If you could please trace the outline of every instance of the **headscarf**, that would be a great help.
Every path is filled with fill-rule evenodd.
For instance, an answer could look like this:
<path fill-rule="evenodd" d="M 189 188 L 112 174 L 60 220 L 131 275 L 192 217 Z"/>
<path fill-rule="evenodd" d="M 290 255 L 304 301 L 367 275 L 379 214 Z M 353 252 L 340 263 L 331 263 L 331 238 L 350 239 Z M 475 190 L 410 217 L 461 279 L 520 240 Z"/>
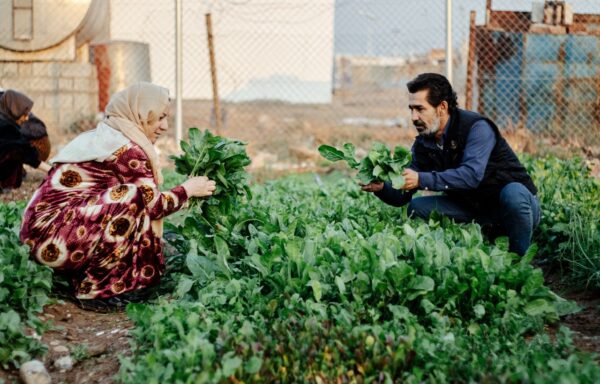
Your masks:
<path fill-rule="evenodd" d="M 30 98 L 23 94 L 19 92 L 12 90 L 6 90 L 0 97 L 0 115 L 15 122 L 24 115 L 29 114 L 32 108 L 34 103 Z"/>
<path fill-rule="evenodd" d="M 151 164 L 154 177 L 157 184 L 162 184 L 162 176 L 158 167 L 158 155 L 154 146 L 148 137 L 153 133 L 149 126 L 158 120 L 169 104 L 169 95 L 167 89 L 147 82 L 139 82 L 119 92 L 115 93 L 106 107 L 105 112 L 106 116 L 104 122 L 109 126 L 119 131 L 132 141 L 141 147 L 148 157 Z"/>
<path fill-rule="evenodd" d="M 150 83 L 140 82 L 114 94 L 106 108 L 104 120 L 98 124 L 95 129 L 82 133 L 65 146 L 50 162 L 55 163 L 75 163 L 94 160 L 101 162 L 110 156 L 119 148 L 131 141 L 139 145 L 149 158 L 156 184 L 162 183 L 162 178 L 158 165 L 158 156 L 154 147 L 148 137 L 151 133 L 149 126 L 158 119 L 166 109 L 169 103 L 168 89 Z"/>

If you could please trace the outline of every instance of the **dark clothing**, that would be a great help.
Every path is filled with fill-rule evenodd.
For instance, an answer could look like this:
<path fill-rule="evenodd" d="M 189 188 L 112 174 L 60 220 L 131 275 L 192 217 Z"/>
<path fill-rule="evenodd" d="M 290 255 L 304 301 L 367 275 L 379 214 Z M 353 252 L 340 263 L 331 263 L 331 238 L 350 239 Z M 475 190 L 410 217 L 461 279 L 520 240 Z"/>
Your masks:
<path fill-rule="evenodd" d="M 501 193 L 508 184 L 516 183 L 522 185 L 531 198 L 522 198 L 526 202 L 532 202 L 537 190 L 529 175 L 492 121 L 474 112 L 457 110 L 451 116 L 445 128 L 441 149 L 432 138 L 418 136 L 412 148 L 413 160 L 409 168 L 419 173 L 419 189 L 441 191 L 470 218 L 477 221 L 477 217 L 488 216 L 500 207 Z M 382 201 L 395 206 L 402 206 L 411 201 L 416 189 L 408 191 L 396 190 L 387 183 L 382 191 L 375 193 Z M 509 225 L 502 220 L 497 220 L 497 224 Z M 449 216 L 454 218 L 450 212 L 438 211 Z M 530 242 L 532 227 L 528 236 Z M 511 247 L 515 240 L 511 237 Z M 528 213 L 534 212 L 528 207 Z"/>
<path fill-rule="evenodd" d="M 448 188 L 452 190 L 469 189 L 476 188 L 481 182 L 484 176 L 486 167 L 492 151 L 496 143 L 496 136 L 491 126 L 484 120 L 480 120 L 475 122 L 467 138 L 469 145 L 465 147 L 463 158 L 459 167 L 448 169 L 442 172 L 421 172 L 419 175 L 419 187 L 425 190 L 442 191 Z M 429 148 L 433 151 L 442 151 L 432 138 L 428 140 L 423 140 L 423 145 Z M 441 139 L 443 144 L 446 135 L 444 134 Z"/>
<path fill-rule="evenodd" d="M 409 168 L 419 172 L 419 188 L 427 190 L 442 191 L 449 196 L 474 209 L 484 208 L 494 206 L 497 202 L 502 188 L 509 183 L 518 182 L 524 185 L 534 196 L 537 192 L 536 187 L 517 157 L 501 135 L 495 124 L 481 115 L 469 111 L 457 110 L 451 117 L 443 136 L 443 148 L 438 148 L 433 139 L 418 136 L 412 148 L 413 160 Z M 395 190 L 386 184 L 383 190 L 375 194 L 389 205 L 402 206 L 409 202 L 416 190 L 406 191 Z M 487 126 L 494 131 L 495 143 L 490 153 L 486 153 L 484 145 L 477 145 L 482 132 Z M 483 176 L 479 181 L 475 168 L 480 167 L 481 159 L 488 157 Z"/>
<path fill-rule="evenodd" d="M 46 161 L 49 157 L 51 149 L 51 143 L 50 143 L 45 123 L 32 113 L 30 113 L 28 120 L 21 124 L 20 131 L 23 136 L 31 145 L 37 149 L 38 153 L 38 157 L 40 161 Z"/>
<path fill-rule="evenodd" d="M 20 187 L 23 176 L 23 164 L 28 164 L 35 168 L 39 167 L 38 151 L 25 139 L 21 133 L 18 125 L 13 121 L 0 116 L 0 188 L 16 188 Z"/>
<path fill-rule="evenodd" d="M 428 191 L 460 190 L 476 188 L 482 181 L 489 158 L 496 141 L 495 134 L 491 126 L 484 120 L 478 120 L 473 126 L 468 136 L 461 165 L 457 168 L 448 169 L 442 172 L 427 172 L 423 169 L 419 169 L 417 162 L 413 161 L 409 168 L 419 172 L 419 188 Z M 413 195 L 417 190 L 406 191 L 394 189 L 386 185 L 385 189 L 375 194 L 381 199 L 388 204 L 395 206 L 402 206 L 411 201 Z M 433 138 L 426 138 L 422 140 L 423 146 L 433 153 L 441 153 L 443 149 L 438 146 Z M 413 144 L 412 152 L 413 160 L 415 157 L 415 147 Z M 447 130 L 442 137 L 442 145 L 445 140 Z"/>

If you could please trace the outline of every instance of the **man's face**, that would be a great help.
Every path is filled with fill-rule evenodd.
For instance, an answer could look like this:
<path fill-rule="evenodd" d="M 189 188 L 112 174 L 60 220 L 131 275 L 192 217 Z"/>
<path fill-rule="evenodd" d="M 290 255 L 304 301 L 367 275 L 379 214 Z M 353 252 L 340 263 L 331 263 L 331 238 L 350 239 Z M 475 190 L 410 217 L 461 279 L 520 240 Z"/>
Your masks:
<path fill-rule="evenodd" d="M 411 112 L 411 119 L 420 136 L 433 137 L 438 132 L 441 127 L 441 119 L 437 108 L 427 102 L 428 90 L 422 90 L 415 93 L 409 93 L 409 108 Z"/>

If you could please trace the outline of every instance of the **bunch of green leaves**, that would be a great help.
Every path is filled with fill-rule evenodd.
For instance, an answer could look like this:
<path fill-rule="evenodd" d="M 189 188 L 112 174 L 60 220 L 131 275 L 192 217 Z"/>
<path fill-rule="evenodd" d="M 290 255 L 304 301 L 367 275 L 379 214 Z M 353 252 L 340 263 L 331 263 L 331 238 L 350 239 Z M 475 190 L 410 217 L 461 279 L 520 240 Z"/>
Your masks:
<path fill-rule="evenodd" d="M 196 128 L 190 128 L 188 135 L 189 139 L 180 143 L 183 155 L 170 157 L 175 161 L 176 172 L 183 175 L 192 176 L 205 176 L 216 182 L 216 189 L 212 196 L 206 200 L 206 204 L 219 206 L 226 210 L 223 214 L 227 214 L 227 210 L 231 209 L 235 202 L 240 197 L 250 196 L 250 190 L 248 186 L 248 175 L 244 168 L 252 162 L 245 151 L 246 144 L 237 140 L 232 140 L 212 134 L 208 129 L 203 132 Z M 197 203 L 205 200 L 191 199 Z"/>
<path fill-rule="evenodd" d="M 393 153 L 384 143 L 375 142 L 369 151 L 367 156 L 359 161 L 355 157 L 355 146 L 350 143 L 344 144 L 342 150 L 336 148 L 328 145 L 321 145 L 318 149 L 321 155 L 332 162 L 343 160 L 347 162 L 350 168 L 358 170 L 357 177 L 360 183 L 365 184 L 378 181 L 388 182 L 392 184 L 392 187 L 397 189 L 402 187 L 406 181 L 402 175 L 403 169 L 411 163 L 412 156 L 409 150 L 400 146 L 395 146 Z"/>
<path fill-rule="evenodd" d="M 244 209 L 243 201 L 251 198 L 251 192 L 248 185 L 249 176 L 244 168 L 251 163 L 245 149 L 245 143 L 215 135 L 206 130 L 202 133 L 196 128 L 189 128 L 189 140 L 180 142 L 183 153 L 180 157 L 174 157 L 177 173 L 188 176 L 198 176 L 203 175 L 216 182 L 217 188 L 211 197 L 202 199 L 192 199 L 191 204 L 200 210 L 190 212 L 183 217 L 178 224 L 167 224 L 167 230 L 171 232 L 175 243 L 182 238 L 176 234 L 185 233 L 198 241 L 199 245 L 193 249 L 198 251 L 197 257 L 189 256 L 185 265 L 178 265 L 179 271 L 194 269 L 203 257 L 208 257 L 219 261 L 226 267 L 229 250 L 227 240 L 238 224 L 234 214 Z M 187 252 L 189 244 L 180 244 L 177 252 Z"/>
<path fill-rule="evenodd" d="M 45 348 L 39 341 L 32 337 L 27 335 L 25 329 L 29 328 L 41 334 L 44 328 L 42 323 L 37 319 L 36 314 L 42 311 L 43 307 L 48 301 L 48 296 L 52 282 L 52 273 L 50 269 L 31 260 L 28 247 L 21 244 L 19 238 L 19 231 L 23 208 L 23 204 L 0 204 L 0 366 L 6 369 L 11 365 L 18 366 L 25 361 L 44 352 Z"/>

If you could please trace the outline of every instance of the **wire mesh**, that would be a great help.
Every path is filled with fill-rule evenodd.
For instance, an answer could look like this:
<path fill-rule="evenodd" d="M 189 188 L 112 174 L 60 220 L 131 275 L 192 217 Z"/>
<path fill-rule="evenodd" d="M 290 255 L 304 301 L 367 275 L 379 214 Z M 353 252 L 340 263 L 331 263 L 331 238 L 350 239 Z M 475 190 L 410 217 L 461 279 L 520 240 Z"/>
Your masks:
<path fill-rule="evenodd" d="M 316 162 L 316 148 L 320 143 L 339 144 L 348 141 L 367 147 L 373 140 L 410 145 L 415 134 L 407 106 L 406 83 L 420 72 L 445 73 L 446 3 L 452 3 L 452 79 L 461 106 L 481 112 L 496 121 L 517 150 L 533 150 L 553 146 L 582 150 L 592 157 L 600 157 L 600 74 L 600 3 L 594 0 L 548 1 L 494 0 L 403 0 L 183 0 L 183 127 L 207 128 L 249 142 L 249 152 L 259 162 Z M 168 87 L 175 98 L 175 1 L 159 0 L 0 0 L 0 88 L 21 90 L 35 100 L 34 112 L 46 122 L 58 149 L 62 139 L 91 127 L 112 93 L 138 80 L 150 81 Z M 206 14 L 211 14 L 214 66 L 211 70 Z M 217 89 L 218 104 L 212 99 Z"/>

